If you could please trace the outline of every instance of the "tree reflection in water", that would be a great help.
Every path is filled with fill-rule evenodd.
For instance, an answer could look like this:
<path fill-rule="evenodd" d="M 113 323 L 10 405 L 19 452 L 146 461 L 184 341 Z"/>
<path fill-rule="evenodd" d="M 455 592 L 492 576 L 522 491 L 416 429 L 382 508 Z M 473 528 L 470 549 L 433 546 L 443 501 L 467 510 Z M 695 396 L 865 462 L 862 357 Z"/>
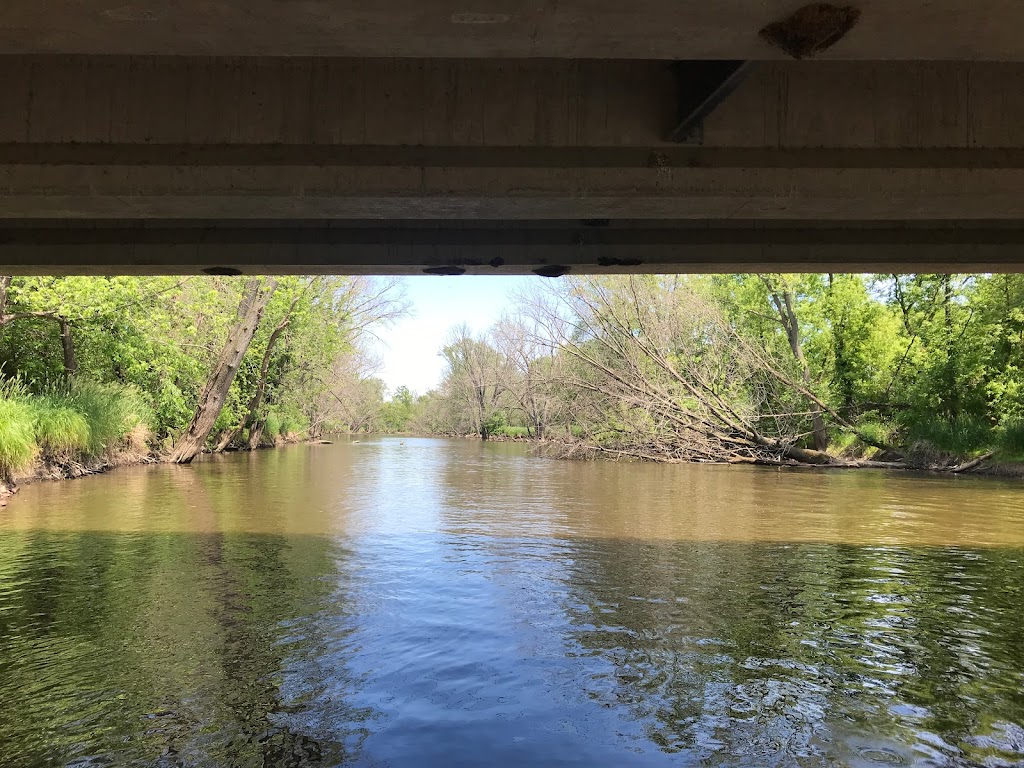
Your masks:
<path fill-rule="evenodd" d="M 349 636 L 343 562 L 346 554 L 332 539 L 264 534 L 39 532 L 6 534 L 0 548 L 0 575 L 10 591 L 0 595 L 0 692 L 0 743 L 5 745 L 4 765 L 92 765 L 301 766 L 336 765 L 356 759 L 374 712 L 348 705 L 348 695 L 360 682 L 348 672 Z M 179 473 L 181 500 L 199 530 L 211 530 L 219 513 L 194 473 Z"/>
<path fill-rule="evenodd" d="M 571 464 L 528 457 L 520 447 L 450 440 L 381 440 L 226 457 L 183 468 L 134 469 L 72 483 L 27 488 L 0 516 L 0 766 L 409 766 L 415 768 L 491 765 L 740 766 L 1021 766 L 1024 756 L 1024 495 L 1017 485 L 864 474 L 800 474 L 703 467 Z"/>
<path fill-rule="evenodd" d="M 935 765 L 1008 764 L 1024 760 L 1024 732 L 1015 723 L 1024 722 L 1024 692 L 1019 664 L 1024 648 L 1024 614 L 1020 611 L 1024 552 L 1016 549 L 899 548 L 823 544 L 771 545 L 708 543 L 652 544 L 594 540 L 577 545 L 571 575 L 572 597 L 566 604 L 572 626 L 570 651 L 597 663 L 586 692 L 607 707 L 626 707 L 645 724 L 647 736 L 667 752 L 682 752 L 702 764 L 814 765 L 935 760 Z"/>

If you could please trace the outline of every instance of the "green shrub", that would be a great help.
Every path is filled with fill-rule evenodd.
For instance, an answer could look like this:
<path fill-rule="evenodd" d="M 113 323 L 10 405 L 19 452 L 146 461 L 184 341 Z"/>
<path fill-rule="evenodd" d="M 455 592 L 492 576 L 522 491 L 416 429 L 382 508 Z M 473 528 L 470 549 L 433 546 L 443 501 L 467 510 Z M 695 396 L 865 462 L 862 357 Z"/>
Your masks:
<path fill-rule="evenodd" d="M 494 435 L 513 438 L 529 437 L 529 430 L 527 427 L 515 426 L 510 426 L 504 425 L 495 430 Z"/>
<path fill-rule="evenodd" d="M 844 431 L 837 434 L 831 439 L 830 452 L 839 456 L 845 456 L 853 453 L 859 442 L 858 438 L 851 432 Z"/>
<path fill-rule="evenodd" d="M 499 412 L 493 414 L 484 421 L 483 429 L 486 434 L 498 434 L 500 430 L 506 426 L 505 418 L 504 414 Z"/>
<path fill-rule="evenodd" d="M 120 395 L 126 425 L 126 432 L 130 432 L 141 427 L 151 431 L 156 423 L 156 413 L 151 403 L 141 391 L 132 386 L 121 386 L 117 388 Z"/>
<path fill-rule="evenodd" d="M 4 398 L 4 392 L 0 390 L 0 480 L 9 481 L 14 473 L 29 466 L 38 451 L 38 446 L 35 440 L 33 409 L 25 400 L 14 398 L 8 399 Z"/>
<path fill-rule="evenodd" d="M 862 422 L 857 425 L 858 431 L 868 439 L 874 443 L 881 445 L 891 444 L 894 430 L 892 426 L 876 420 L 867 420 Z"/>

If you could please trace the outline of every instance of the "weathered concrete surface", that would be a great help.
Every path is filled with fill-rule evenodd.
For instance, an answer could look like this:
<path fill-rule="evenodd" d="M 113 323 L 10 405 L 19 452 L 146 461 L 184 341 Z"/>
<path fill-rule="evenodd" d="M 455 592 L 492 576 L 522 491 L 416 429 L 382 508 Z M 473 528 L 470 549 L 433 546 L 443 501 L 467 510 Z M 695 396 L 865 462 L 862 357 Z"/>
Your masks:
<path fill-rule="evenodd" d="M 784 221 L 771 225 L 743 220 L 727 226 L 709 222 L 647 221 L 582 222 L 575 220 L 525 224 L 517 221 L 347 222 L 343 224 L 276 222 L 210 222 L 204 225 L 114 223 L 80 228 L 66 221 L 38 222 L 33 226 L 8 228 L 0 241 L 0 268 L 6 274 L 177 274 L 229 267 L 250 274 L 382 274 L 536 274 L 652 272 L 845 271 L 883 272 L 902 271 L 1016 271 L 1024 269 L 1024 230 L 1014 226 L 984 224 L 955 226 L 930 221 L 913 227 L 833 223 L 824 227 Z"/>
<path fill-rule="evenodd" d="M 5 107 L 0 111 L 0 143 L 40 143 L 51 142 L 208 145 L 261 144 L 354 146 L 511 147 L 628 147 L 673 146 L 664 139 L 676 120 L 676 85 L 667 62 L 650 61 L 468 60 L 0 56 Z M 757 64 L 744 84 L 709 117 L 704 134 L 704 147 L 835 148 L 1024 147 L 1024 64 L 937 62 L 791 62 Z"/>
<path fill-rule="evenodd" d="M 0 51 L 13 54 L 89 53 L 93 54 L 505 58 L 542 57 L 621 59 L 779 59 L 782 55 L 758 37 L 758 30 L 802 5 L 802 0 L 478 0 L 376 0 L 372 2 L 340 2 L 333 0 L 5 0 L 0 7 Z M 859 0 L 861 20 L 849 35 L 825 54 L 826 58 L 869 60 L 1022 60 L 1024 56 L 1024 5 L 1018 0 Z"/>
<path fill-rule="evenodd" d="M 371 271 L 412 272 L 446 266 L 480 272 L 527 271 L 554 265 L 586 270 L 843 269 L 1016 269 L 1024 259 L 1024 63 L 963 62 L 767 62 L 756 65 L 749 79 L 706 121 L 701 145 L 681 146 L 664 140 L 676 119 L 677 84 L 667 64 L 659 61 L 479 60 L 0 56 L 6 108 L 0 112 L 0 272 L 187 271 L 220 266 L 290 272 Z"/>

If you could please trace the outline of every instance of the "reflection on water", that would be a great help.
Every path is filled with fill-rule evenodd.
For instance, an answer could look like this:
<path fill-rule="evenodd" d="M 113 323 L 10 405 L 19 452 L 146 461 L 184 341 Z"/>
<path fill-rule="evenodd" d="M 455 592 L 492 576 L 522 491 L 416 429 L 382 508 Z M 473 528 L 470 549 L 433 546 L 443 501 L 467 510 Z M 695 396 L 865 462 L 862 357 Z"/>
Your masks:
<path fill-rule="evenodd" d="M 528 457 L 519 446 L 424 440 L 381 440 L 229 456 L 193 466 L 128 469 L 76 482 L 31 486 L 0 514 L 0 765 L 320 766 L 605 765 L 798 766 L 1022 766 L 1024 760 L 1024 489 L 997 481 L 859 473 L 795 473 L 743 468 L 561 463 Z"/>

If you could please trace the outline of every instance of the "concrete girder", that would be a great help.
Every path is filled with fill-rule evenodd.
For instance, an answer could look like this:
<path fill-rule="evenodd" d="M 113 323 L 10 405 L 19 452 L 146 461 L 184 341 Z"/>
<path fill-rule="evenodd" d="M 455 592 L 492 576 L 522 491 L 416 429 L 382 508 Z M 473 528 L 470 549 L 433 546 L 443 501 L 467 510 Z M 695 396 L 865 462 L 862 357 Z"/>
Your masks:
<path fill-rule="evenodd" d="M 798 271 L 924 272 L 1024 271 L 1024 229 L 991 222 L 952 227 L 940 222 L 920 222 L 913 226 L 864 226 L 863 222 L 822 226 L 797 222 L 736 222 L 729 226 L 709 222 L 647 221 L 548 221 L 526 225 L 518 221 L 410 221 L 325 223 L 263 222 L 169 222 L 162 224 L 127 222 L 80 227 L 63 220 L 5 229 L 0 239 L 0 271 L 7 274 L 175 274 L 200 272 L 262 274 L 503 274 L 630 273 Z"/>
<path fill-rule="evenodd" d="M 187 271 L 218 266 L 285 271 L 417 271 L 438 267 L 527 272 L 555 264 L 581 269 L 839 268 L 1011 268 L 1024 261 L 1024 63 L 758 63 L 732 95 L 705 119 L 701 146 L 682 146 L 666 141 L 677 116 L 677 85 L 670 62 L 642 61 L 45 57 L 0 57 L 0 80 L 9 85 L 0 119 L 0 273 L 35 271 Z M 608 220 L 602 235 L 582 222 Z"/>
<path fill-rule="evenodd" d="M 302 59 L 233 58 L 0 56 L 0 80 L 4 85 L 4 109 L 0 111 L 0 145 L 75 144 L 176 145 L 198 148 L 256 144 L 346 148 L 351 146 L 558 148 L 570 152 L 602 147 L 641 148 L 673 147 L 666 134 L 678 123 L 678 87 L 671 62 L 647 61 Z M 800 149 L 843 148 L 979 148 L 1024 147 L 1024 64 L 933 62 L 792 62 L 755 64 L 744 82 L 706 120 L 703 145 L 709 147 Z"/>
<path fill-rule="evenodd" d="M 102 54 L 106 55 L 387 57 L 677 59 L 779 59 L 785 56 L 758 36 L 759 29 L 792 13 L 802 0 L 598 0 L 489 0 L 469 3 L 455 0 L 382 0 L 342 3 L 325 0 L 224 0 L 214 3 L 203 0 L 4 0 L 0 12 L 0 50 L 12 54 Z M 1024 60 L 1024 6 L 1017 0 L 859 0 L 860 17 L 852 32 L 821 56 L 844 60 Z"/>

